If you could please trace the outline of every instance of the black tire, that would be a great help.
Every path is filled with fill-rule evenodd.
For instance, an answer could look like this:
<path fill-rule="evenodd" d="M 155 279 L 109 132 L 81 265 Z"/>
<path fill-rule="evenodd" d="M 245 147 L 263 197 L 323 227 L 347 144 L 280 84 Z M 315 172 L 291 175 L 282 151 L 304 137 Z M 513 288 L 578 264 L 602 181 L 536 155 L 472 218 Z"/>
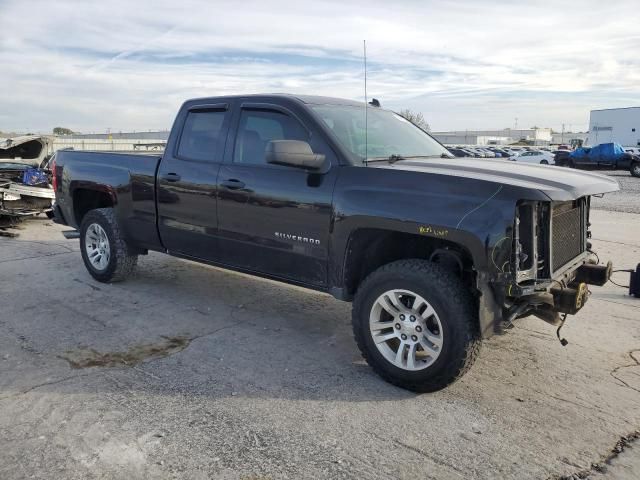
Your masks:
<path fill-rule="evenodd" d="M 55 214 L 53 210 L 48 210 L 50 211 L 46 211 L 45 214 L 48 219 L 53 219 L 55 218 Z"/>
<path fill-rule="evenodd" d="M 82 256 L 85 266 L 93 278 L 101 282 L 118 282 L 127 278 L 133 271 L 137 263 L 138 255 L 134 253 L 124 240 L 121 230 L 117 222 L 113 209 L 109 208 L 101 208 L 89 211 L 82 220 L 80 228 L 80 244 Z M 99 269 L 94 266 L 89 259 L 86 246 L 86 241 L 87 231 L 92 224 L 98 224 L 104 231 L 109 242 L 110 256 L 109 261 L 104 269 Z"/>
<path fill-rule="evenodd" d="M 421 259 L 399 260 L 383 266 L 372 273 L 361 283 L 355 296 L 352 313 L 352 322 L 355 339 L 364 358 L 374 371 L 387 381 L 402 388 L 417 392 L 432 392 L 444 388 L 457 380 L 467 372 L 479 354 L 481 343 L 479 331 L 478 312 L 472 295 L 454 274 L 438 265 Z M 414 292 L 422 297 L 433 307 L 439 318 L 442 325 L 443 344 L 439 354 L 433 363 L 422 370 L 410 371 L 398 367 L 386 359 L 376 346 L 369 328 L 369 316 L 377 298 L 385 292 L 394 289 L 402 289 Z"/>
<path fill-rule="evenodd" d="M 544 165 L 548 165 L 550 163 L 546 160 L 541 160 L 540 164 Z"/>
<path fill-rule="evenodd" d="M 640 178 L 640 162 L 635 162 L 631 164 L 630 168 L 630 172 L 632 176 Z"/>

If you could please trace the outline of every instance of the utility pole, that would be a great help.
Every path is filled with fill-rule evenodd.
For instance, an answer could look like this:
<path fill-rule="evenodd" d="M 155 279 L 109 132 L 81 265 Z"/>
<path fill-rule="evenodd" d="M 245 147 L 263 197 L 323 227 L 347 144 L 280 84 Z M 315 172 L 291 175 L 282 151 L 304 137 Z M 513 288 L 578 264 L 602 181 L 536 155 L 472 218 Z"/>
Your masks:
<path fill-rule="evenodd" d="M 518 117 L 515 117 L 515 130 L 519 129 L 518 128 Z"/>
<path fill-rule="evenodd" d="M 561 144 L 564 144 L 564 135 L 565 129 L 565 125 L 563 122 L 562 126 L 561 137 Z"/>

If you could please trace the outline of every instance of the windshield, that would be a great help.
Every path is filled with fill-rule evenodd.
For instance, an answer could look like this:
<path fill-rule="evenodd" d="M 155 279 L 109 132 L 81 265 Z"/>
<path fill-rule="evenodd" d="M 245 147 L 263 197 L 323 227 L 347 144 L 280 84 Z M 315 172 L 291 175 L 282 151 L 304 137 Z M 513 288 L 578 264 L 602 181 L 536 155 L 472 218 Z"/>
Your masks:
<path fill-rule="evenodd" d="M 392 112 L 373 107 L 367 109 L 367 131 L 365 136 L 365 113 L 363 107 L 336 105 L 310 105 L 313 109 L 333 132 L 344 147 L 360 160 L 397 156 L 401 157 L 424 156 L 432 156 L 439 157 L 443 155 L 450 156 L 447 150 L 426 133 L 399 115 Z"/>

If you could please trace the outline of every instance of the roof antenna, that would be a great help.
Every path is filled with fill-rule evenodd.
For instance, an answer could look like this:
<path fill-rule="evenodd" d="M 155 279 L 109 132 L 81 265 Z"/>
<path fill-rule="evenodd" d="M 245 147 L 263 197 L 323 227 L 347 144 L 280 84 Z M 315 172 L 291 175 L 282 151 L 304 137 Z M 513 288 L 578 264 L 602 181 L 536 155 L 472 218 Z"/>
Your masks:
<path fill-rule="evenodd" d="M 366 44 L 366 38 L 363 42 L 363 49 L 364 57 L 363 55 L 364 63 L 364 89 L 365 111 L 365 165 L 368 158 L 368 116 L 367 112 L 368 110 L 367 85 L 367 67 Z"/>

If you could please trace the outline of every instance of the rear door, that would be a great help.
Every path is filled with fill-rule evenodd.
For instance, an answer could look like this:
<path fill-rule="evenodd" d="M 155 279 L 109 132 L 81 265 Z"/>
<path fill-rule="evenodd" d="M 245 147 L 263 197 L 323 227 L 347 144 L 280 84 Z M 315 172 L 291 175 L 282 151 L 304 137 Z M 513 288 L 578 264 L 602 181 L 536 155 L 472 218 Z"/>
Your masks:
<path fill-rule="evenodd" d="M 169 252 L 209 260 L 217 260 L 217 178 L 224 153 L 231 115 L 231 102 L 215 104 L 196 104 L 184 109 L 177 120 L 174 128 L 180 129 L 176 136 L 171 148 L 166 151 L 159 167 L 157 181 L 158 215 L 158 228 L 163 245 Z"/>
<path fill-rule="evenodd" d="M 292 112 L 278 105 L 245 103 L 240 110 L 235 126 L 235 137 L 228 149 L 228 161 L 220 168 L 218 209 L 221 261 L 240 269 L 258 272 L 299 283 L 321 286 L 326 284 L 329 234 L 332 212 L 332 194 L 339 168 L 334 154 L 317 132 L 312 132 L 313 124 L 306 124 Z M 314 152 L 325 154 L 331 163 L 330 171 L 321 174 L 294 167 L 268 164 L 265 159 L 265 148 L 270 140 L 303 140 L 309 142 Z"/>

